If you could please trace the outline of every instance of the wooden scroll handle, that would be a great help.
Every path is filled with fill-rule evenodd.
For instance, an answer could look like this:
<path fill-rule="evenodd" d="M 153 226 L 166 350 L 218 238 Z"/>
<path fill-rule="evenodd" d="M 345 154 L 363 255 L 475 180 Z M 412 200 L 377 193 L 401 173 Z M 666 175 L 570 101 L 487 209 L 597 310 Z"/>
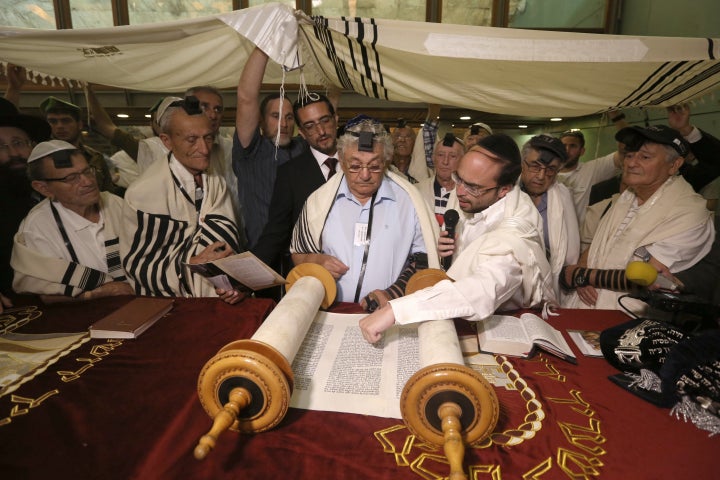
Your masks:
<path fill-rule="evenodd" d="M 252 400 L 250 393 L 244 388 L 234 388 L 229 395 L 229 400 L 217 414 L 214 419 L 210 431 L 201 438 L 194 450 L 194 455 L 196 459 L 200 460 L 204 459 L 207 455 L 215 446 L 219 435 L 226 430 L 236 421 L 241 410 L 250 404 Z"/>
<path fill-rule="evenodd" d="M 442 429 L 445 441 L 443 446 L 446 457 L 450 465 L 450 471 L 449 480 L 466 480 L 466 476 L 463 468 L 463 462 L 465 449 L 461 433 L 462 429 L 460 418 L 462 411 L 459 405 L 453 402 L 446 402 L 441 405 L 438 410 L 438 415 L 442 420 Z"/>

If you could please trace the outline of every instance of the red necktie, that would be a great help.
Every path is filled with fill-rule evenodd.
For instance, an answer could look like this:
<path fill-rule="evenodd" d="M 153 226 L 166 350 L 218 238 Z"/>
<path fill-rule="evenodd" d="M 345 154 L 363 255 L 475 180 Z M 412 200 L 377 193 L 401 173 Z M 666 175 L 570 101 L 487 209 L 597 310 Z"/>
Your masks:
<path fill-rule="evenodd" d="M 329 169 L 329 173 L 327 179 L 328 181 L 336 172 L 336 166 L 338 161 L 337 159 L 332 157 L 328 157 L 324 162 L 324 165 L 328 167 Z"/>

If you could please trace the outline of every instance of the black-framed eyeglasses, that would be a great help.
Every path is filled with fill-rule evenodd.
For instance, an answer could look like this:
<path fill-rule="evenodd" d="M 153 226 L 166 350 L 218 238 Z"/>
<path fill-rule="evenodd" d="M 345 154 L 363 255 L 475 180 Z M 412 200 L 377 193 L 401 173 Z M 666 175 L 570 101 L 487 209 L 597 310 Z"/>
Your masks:
<path fill-rule="evenodd" d="M 456 172 L 451 173 L 451 177 L 456 186 L 462 185 L 467 192 L 473 197 L 477 197 L 489 191 L 498 189 L 501 186 L 488 187 L 484 188 L 480 186 L 473 184 L 469 184 L 459 177 Z"/>
<path fill-rule="evenodd" d="M 384 172 L 384 167 L 381 165 L 372 164 L 374 165 L 367 165 L 351 164 L 345 168 L 349 173 L 359 173 L 362 169 L 367 169 L 369 173 L 374 174 L 378 174 Z"/>
<path fill-rule="evenodd" d="M 522 161 L 527 168 L 529 172 L 535 174 L 539 173 L 543 170 L 547 177 L 553 177 L 557 175 L 559 168 L 551 166 L 544 166 L 537 162 L 533 162 L 531 163 L 524 159 Z"/>
<path fill-rule="evenodd" d="M 309 121 L 311 122 L 306 122 L 302 124 L 302 128 L 306 131 L 311 132 L 315 131 L 319 126 L 328 127 L 334 119 L 334 117 L 330 115 L 322 116 L 317 122 Z"/>
<path fill-rule="evenodd" d="M 25 140 L 13 139 L 10 143 L 6 144 L 0 144 L 0 155 L 9 155 L 11 149 L 18 150 L 22 148 L 32 146 L 32 140 Z"/>
<path fill-rule="evenodd" d="M 72 173 L 64 177 L 58 178 L 43 178 L 39 180 L 50 182 L 62 182 L 68 184 L 74 184 L 79 183 L 81 177 L 94 178 L 97 169 L 93 166 L 88 166 L 88 167 L 79 172 Z"/>

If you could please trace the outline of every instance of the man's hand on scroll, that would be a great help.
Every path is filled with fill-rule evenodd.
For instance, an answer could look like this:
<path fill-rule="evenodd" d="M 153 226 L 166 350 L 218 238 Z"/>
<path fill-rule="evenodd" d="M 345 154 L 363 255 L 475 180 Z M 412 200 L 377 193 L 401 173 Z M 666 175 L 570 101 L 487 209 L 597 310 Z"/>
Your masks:
<path fill-rule="evenodd" d="M 379 341 L 382 337 L 382 333 L 396 323 L 394 313 L 389 303 L 371 314 L 361 319 L 359 323 L 363 336 L 369 343 L 373 344 Z"/>

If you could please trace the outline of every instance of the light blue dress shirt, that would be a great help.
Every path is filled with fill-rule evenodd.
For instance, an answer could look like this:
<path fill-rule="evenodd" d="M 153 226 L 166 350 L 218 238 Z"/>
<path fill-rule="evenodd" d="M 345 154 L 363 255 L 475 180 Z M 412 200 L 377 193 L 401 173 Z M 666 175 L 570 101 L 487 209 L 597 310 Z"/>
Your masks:
<path fill-rule="evenodd" d="M 426 251 L 419 221 L 413 204 L 408 194 L 398 185 L 387 177 L 384 177 L 376 196 L 373 211 L 373 222 L 366 269 L 359 298 L 361 299 L 373 290 L 386 288 L 394 282 L 402 271 L 409 254 Z M 323 253 L 334 256 L 350 268 L 337 282 L 338 289 L 337 300 L 343 302 L 354 302 L 359 279 L 365 246 L 356 240 L 356 224 L 367 225 L 370 211 L 371 201 L 362 206 L 348 189 L 346 179 L 342 179 L 335 201 L 328 215 L 322 234 Z"/>

